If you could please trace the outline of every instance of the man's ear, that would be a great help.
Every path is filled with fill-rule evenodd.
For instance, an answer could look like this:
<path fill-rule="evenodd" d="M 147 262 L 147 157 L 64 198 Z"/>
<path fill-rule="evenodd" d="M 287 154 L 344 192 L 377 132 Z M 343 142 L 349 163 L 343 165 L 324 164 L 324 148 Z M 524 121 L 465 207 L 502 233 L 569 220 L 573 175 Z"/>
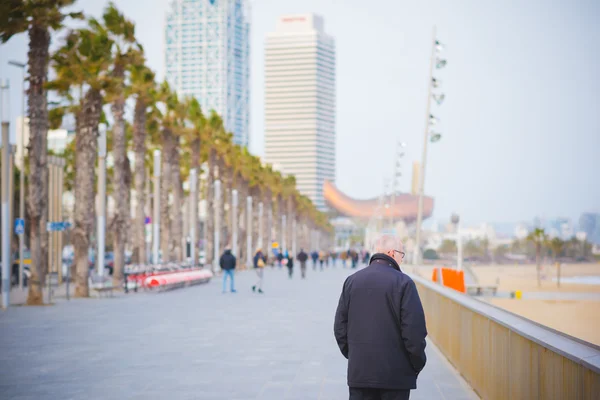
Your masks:
<path fill-rule="evenodd" d="M 391 257 L 394 258 L 394 252 L 393 250 L 389 250 L 386 254 Z"/>

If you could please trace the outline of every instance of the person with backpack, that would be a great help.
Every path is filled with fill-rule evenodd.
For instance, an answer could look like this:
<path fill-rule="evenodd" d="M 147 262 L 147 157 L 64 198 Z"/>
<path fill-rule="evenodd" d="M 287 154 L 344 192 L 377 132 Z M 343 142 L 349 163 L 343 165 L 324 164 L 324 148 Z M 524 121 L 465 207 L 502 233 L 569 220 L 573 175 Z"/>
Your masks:
<path fill-rule="evenodd" d="M 266 265 L 266 256 L 262 253 L 262 249 L 258 248 L 254 256 L 253 260 L 254 268 L 258 276 L 258 280 L 256 284 L 252 286 L 252 291 L 255 292 L 258 286 L 258 293 L 262 294 L 263 293 L 262 287 L 263 283 L 264 269 Z"/>
<path fill-rule="evenodd" d="M 224 273 L 223 276 L 223 284 L 222 293 L 226 293 L 226 283 L 228 277 L 230 280 L 230 290 L 232 293 L 236 293 L 234 286 L 234 271 L 236 267 L 236 257 L 232 253 L 230 249 L 226 249 L 222 255 L 220 259 L 219 264 Z"/>

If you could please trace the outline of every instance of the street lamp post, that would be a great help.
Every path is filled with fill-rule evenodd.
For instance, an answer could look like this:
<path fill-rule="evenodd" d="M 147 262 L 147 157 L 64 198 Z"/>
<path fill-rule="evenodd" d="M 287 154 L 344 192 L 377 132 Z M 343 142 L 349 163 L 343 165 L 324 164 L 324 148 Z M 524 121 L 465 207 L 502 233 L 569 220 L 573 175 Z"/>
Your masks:
<path fill-rule="evenodd" d="M 9 150 L 10 146 L 9 139 L 9 122 L 2 118 L 1 126 L 2 142 L 1 157 L 2 161 L 1 174 L 1 194 L 2 202 L 1 206 L 2 228 L 2 237 L 1 241 L 2 249 L 2 307 L 7 310 L 9 306 L 10 294 L 10 239 L 9 234 L 10 230 L 8 193 L 9 189 L 9 168 L 8 164 L 9 160 Z M 4 90 L 9 88 L 8 81 L 5 86 L 0 83 L 0 113 L 3 114 L 2 100 L 4 95 Z"/>
<path fill-rule="evenodd" d="M 24 175 L 24 154 L 25 150 L 24 145 L 25 110 L 25 72 L 26 64 L 10 60 L 12 61 L 7 62 L 11 65 L 21 69 L 22 73 L 22 109 L 21 113 L 22 117 L 21 128 L 21 133 L 19 141 L 20 153 L 20 158 L 19 181 L 20 185 L 19 198 L 19 218 L 25 220 L 24 186 L 25 188 Z M 19 239 L 19 288 L 23 290 L 24 258 L 23 254 L 24 250 L 24 232 L 18 235 Z"/>
<path fill-rule="evenodd" d="M 238 219 L 238 191 L 234 188 L 231 193 L 231 199 L 232 203 L 231 212 L 232 228 L 231 226 L 232 232 L 232 240 L 231 238 L 232 246 L 232 251 L 235 257 L 239 258 L 238 249 L 238 230 L 239 226 Z"/>
<path fill-rule="evenodd" d="M 221 191 L 221 181 L 217 179 L 214 183 L 214 210 L 213 208 L 214 216 L 214 235 L 213 268 L 213 272 L 220 271 L 219 259 L 220 255 L 220 244 L 221 222 L 221 214 L 220 214 L 222 194 Z"/>
<path fill-rule="evenodd" d="M 98 189 L 99 203 L 97 221 L 97 274 L 102 277 L 104 273 L 105 232 L 106 214 L 106 130 L 101 128 L 98 140 Z"/>
<path fill-rule="evenodd" d="M 197 219 L 198 221 L 197 214 L 198 195 L 197 186 L 198 181 L 197 174 L 197 170 L 194 168 L 190 170 L 190 181 L 191 195 L 189 201 L 190 202 L 189 207 L 191 216 L 190 227 L 190 252 L 191 262 L 192 266 L 196 266 L 197 261 L 196 252 L 196 239 Z"/>
<path fill-rule="evenodd" d="M 436 37 L 436 28 L 434 25 L 433 30 L 433 39 L 431 53 L 429 73 L 427 103 L 426 107 L 424 139 L 421 166 L 418 199 L 418 206 L 416 228 L 416 238 L 413 256 L 413 264 L 418 264 L 420 260 L 421 237 L 423 212 L 424 190 L 427 155 L 427 151 L 428 141 L 435 142 L 441 138 L 441 135 L 430 131 L 430 125 L 435 125 L 437 119 L 431 113 L 431 101 L 432 97 L 440 105 L 444 98 L 443 94 L 437 95 L 433 93 L 432 89 L 439 87 L 440 83 L 433 75 L 434 67 L 441 70 L 446 64 L 446 60 L 437 58 L 436 54 L 443 48 Z"/>
<path fill-rule="evenodd" d="M 153 254 L 152 259 L 154 265 L 159 263 L 160 232 L 160 190 L 161 168 L 161 150 L 154 150 L 153 157 L 154 166 L 153 173 L 154 182 L 153 189 L 153 216 L 152 220 L 153 226 L 152 240 L 153 250 Z"/>
<path fill-rule="evenodd" d="M 390 223 L 393 230 L 395 221 L 394 214 L 395 203 L 396 193 L 398 189 L 398 179 L 402 176 L 401 169 L 401 161 L 405 154 L 402 149 L 406 147 L 406 143 L 402 142 L 398 142 L 396 152 L 396 158 L 395 162 L 394 173 L 392 181 L 392 188 L 390 212 Z"/>
<path fill-rule="evenodd" d="M 252 234 L 253 228 L 252 224 L 253 220 L 252 201 L 252 197 L 247 195 L 246 210 L 246 233 L 247 237 L 246 244 L 246 265 L 250 268 L 252 265 Z"/>

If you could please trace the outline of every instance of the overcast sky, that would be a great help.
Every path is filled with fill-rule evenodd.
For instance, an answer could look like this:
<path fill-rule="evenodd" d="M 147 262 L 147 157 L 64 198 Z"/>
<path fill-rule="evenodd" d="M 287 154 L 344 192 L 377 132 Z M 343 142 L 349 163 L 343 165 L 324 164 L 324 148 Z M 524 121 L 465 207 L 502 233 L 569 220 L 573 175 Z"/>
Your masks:
<path fill-rule="evenodd" d="M 264 101 L 264 37 L 274 29 L 277 17 L 284 13 L 316 12 L 324 17 L 326 31 L 337 40 L 337 186 L 347 194 L 360 198 L 375 197 L 382 191 L 384 177 L 391 176 L 396 140 L 408 143 L 400 190 L 409 191 L 412 161 L 421 159 L 425 112 L 428 68 L 432 26 L 437 25 L 439 39 L 447 45 L 444 55 L 448 60 L 448 66 L 438 73 L 447 100 L 442 106 L 432 108 L 440 120 L 437 130 L 443 134 L 441 141 L 429 147 L 425 192 L 435 198 L 434 218 L 445 221 L 452 212 L 458 212 L 469 223 L 531 220 L 534 216 L 578 218 L 582 211 L 600 211 L 600 80 L 599 76 L 600 2 L 592 0 L 556 1 L 477 0 L 435 1 L 373 0 L 257 0 L 252 3 L 251 76 L 251 152 L 263 155 Z M 136 33 L 146 50 L 149 63 L 161 79 L 164 75 L 164 19 L 169 5 L 167 0 L 115 0 L 116 5 L 136 22 Z M 5 63 L 9 59 L 26 60 L 27 38 L 21 35 L 0 48 L 0 78 L 10 78 L 11 123 L 19 113 L 19 72 Z M 91 15 L 99 16 L 107 2 L 96 0 L 79 0 L 76 7 Z"/>

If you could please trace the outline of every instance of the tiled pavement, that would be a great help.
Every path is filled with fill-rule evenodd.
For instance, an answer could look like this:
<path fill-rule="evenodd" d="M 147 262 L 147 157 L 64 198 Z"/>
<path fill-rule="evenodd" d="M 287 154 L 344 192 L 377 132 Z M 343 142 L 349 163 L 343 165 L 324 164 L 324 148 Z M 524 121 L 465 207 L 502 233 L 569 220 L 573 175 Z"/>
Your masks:
<path fill-rule="evenodd" d="M 343 280 L 351 271 L 338 267 L 315 273 L 310 268 L 307 280 L 301 281 L 297 275 L 290 281 L 284 271 L 268 269 L 265 274 L 265 295 L 251 293 L 250 287 L 255 277 L 252 271 L 236 274 L 237 293 L 222 294 L 220 278 L 205 285 L 161 293 L 137 294 L 106 299 L 90 299 L 61 302 L 55 306 L 34 308 L 14 307 L 0 314 L 0 399 L 232 399 L 348 399 L 345 377 L 346 361 L 338 351 L 332 332 L 333 316 Z M 469 399 L 478 398 L 430 342 L 427 350 L 429 361 L 410 399 Z"/>

